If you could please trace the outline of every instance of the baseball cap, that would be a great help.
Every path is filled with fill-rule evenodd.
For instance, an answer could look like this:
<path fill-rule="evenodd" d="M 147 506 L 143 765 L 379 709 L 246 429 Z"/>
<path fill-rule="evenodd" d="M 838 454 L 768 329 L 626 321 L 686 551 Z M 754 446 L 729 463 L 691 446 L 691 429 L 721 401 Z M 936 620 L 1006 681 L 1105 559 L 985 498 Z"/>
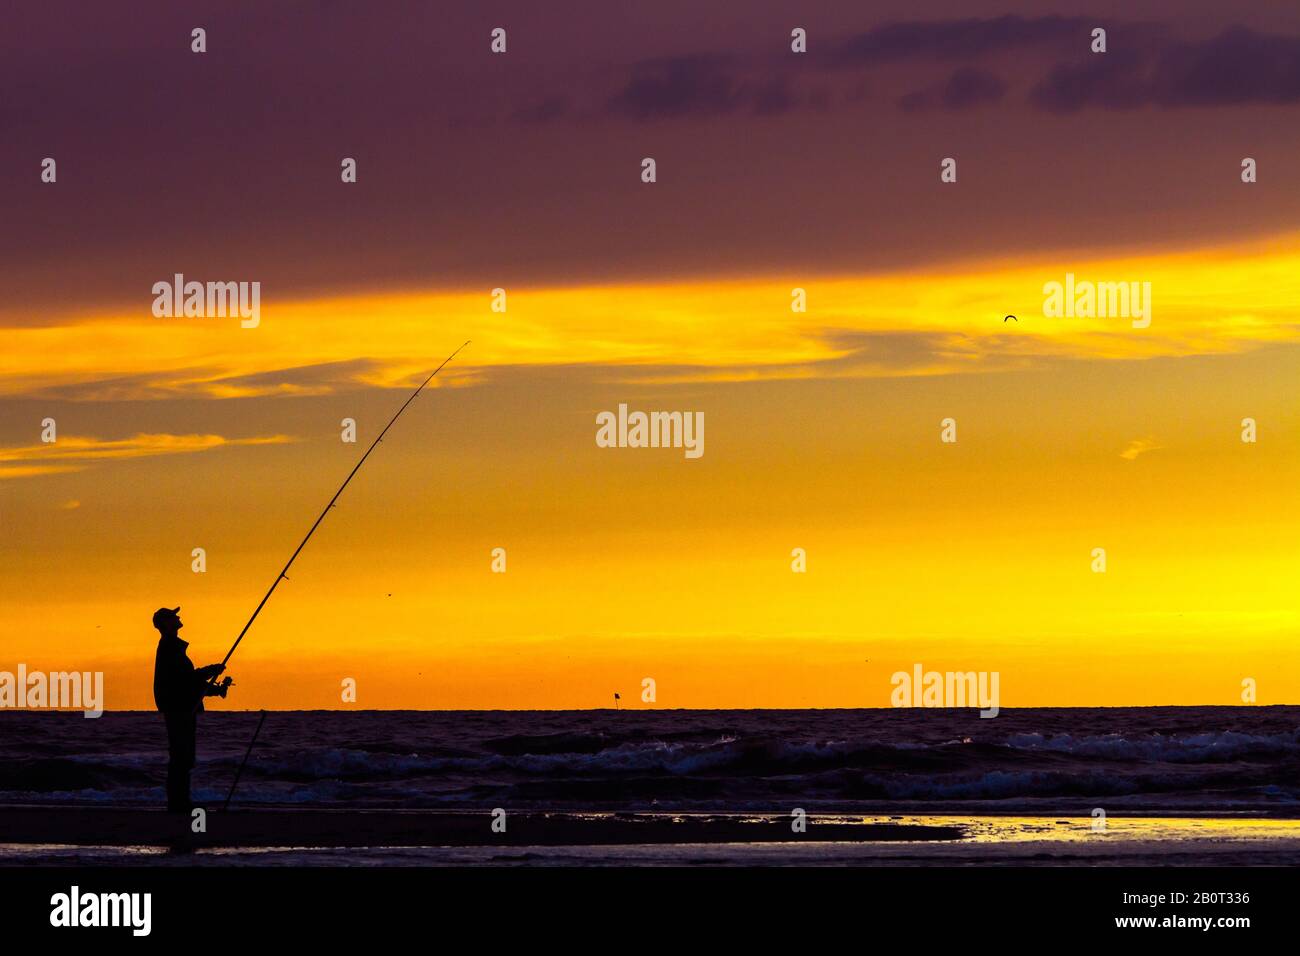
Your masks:
<path fill-rule="evenodd" d="M 178 616 L 180 609 L 179 605 L 175 608 L 160 608 L 154 612 L 152 620 L 154 626 L 159 627 L 161 623 Z"/>

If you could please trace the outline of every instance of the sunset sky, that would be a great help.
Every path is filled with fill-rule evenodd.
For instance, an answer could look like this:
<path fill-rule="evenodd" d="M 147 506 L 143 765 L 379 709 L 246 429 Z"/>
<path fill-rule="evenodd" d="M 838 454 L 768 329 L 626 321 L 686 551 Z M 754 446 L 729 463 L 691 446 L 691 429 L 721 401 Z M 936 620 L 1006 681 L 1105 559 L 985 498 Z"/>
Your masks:
<path fill-rule="evenodd" d="M 231 708 L 338 708 L 342 679 L 356 679 L 359 708 L 533 708 L 630 707 L 887 707 L 894 670 L 999 670 L 1003 707 L 1239 703 L 1242 679 L 1257 681 L 1260 704 L 1300 702 L 1300 402 L 1300 8 L 1201 2 L 1101 4 L 1083 18 L 1067 3 L 747 4 L 742 14 L 687 3 L 440 6 L 327 2 L 175 4 L 152 0 L 132 14 L 51 3 L 11 11 L 0 86 L 0 669 L 104 670 L 108 709 L 152 707 L 153 609 L 180 604 L 196 665 L 220 659 L 312 520 L 407 393 L 461 341 L 473 341 L 391 431 L 322 526 L 233 659 Z M 173 277 L 262 283 L 261 325 L 243 330 L 237 318 L 154 318 L 151 286 Z M 597 448 L 595 414 L 618 408 L 705 412 L 705 451 Z M 1153 321 L 1044 317 L 1043 286 L 1070 273 L 1082 280 L 1151 282 Z M 508 53 L 488 51 L 494 26 L 508 30 Z M 1095 26 L 1108 29 L 1108 53 L 1088 51 Z M 808 53 L 789 52 L 793 27 L 808 30 Z M 207 29 L 208 53 L 189 52 L 194 26 Z M 340 183 L 342 158 L 357 158 L 358 182 Z M 358 420 L 358 444 L 340 441 L 342 418 Z M 940 183 L 942 158 L 957 158 L 957 183 Z M 641 183 L 641 158 L 656 158 L 658 182 Z M 808 573 L 791 573 L 791 549 L 807 550 Z M 42 158 L 57 159 L 57 183 L 40 182 Z M 1258 183 L 1241 182 L 1242 158 L 1258 161 Z M 958 442 L 940 443 L 942 419 L 957 420 Z M 642 678 L 656 679 L 657 702 L 640 702 Z M 190 571 L 194 547 L 207 549 L 207 573 Z M 1106 548 L 1107 573 L 1091 572 L 1092 549 Z M 807 312 L 790 311 L 793 287 L 807 290 Z M 507 573 L 490 572 L 495 547 L 507 549 Z M 490 311 L 494 287 L 507 289 L 507 312 Z M 41 443 L 44 418 L 57 420 L 58 442 Z M 1258 422 L 1258 442 L 1240 440 L 1245 417 Z"/>

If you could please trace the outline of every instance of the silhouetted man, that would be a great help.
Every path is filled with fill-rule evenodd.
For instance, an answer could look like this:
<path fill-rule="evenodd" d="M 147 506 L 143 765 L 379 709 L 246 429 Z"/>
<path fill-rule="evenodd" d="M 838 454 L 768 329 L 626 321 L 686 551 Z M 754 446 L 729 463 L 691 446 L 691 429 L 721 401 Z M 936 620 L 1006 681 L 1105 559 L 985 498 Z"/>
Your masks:
<path fill-rule="evenodd" d="M 169 758 L 167 773 L 167 807 L 170 812 L 188 812 L 193 806 L 190 801 L 190 773 L 195 763 L 197 715 L 202 710 L 204 696 L 225 696 L 232 680 L 228 677 L 220 684 L 209 683 L 225 669 L 222 663 L 196 669 L 186 654 L 187 643 L 179 638 L 178 631 L 183 626 L 177 609 L 160 608 L 153 614 L 153 624 L 161 636 L 157 647 L 154 680 L 155 703 L 165 720 L 168 738 Z"/>

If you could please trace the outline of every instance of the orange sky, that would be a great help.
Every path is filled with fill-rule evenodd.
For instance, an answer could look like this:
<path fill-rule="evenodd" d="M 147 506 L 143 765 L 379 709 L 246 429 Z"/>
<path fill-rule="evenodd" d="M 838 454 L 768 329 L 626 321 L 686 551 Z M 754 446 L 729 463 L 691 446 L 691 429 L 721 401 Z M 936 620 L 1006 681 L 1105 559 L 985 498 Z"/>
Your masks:
<path fill-rule="evenodd" d="M 223 319 L 163 319 L 91 311 L 62 324 L 0 327 L 0 475 L 3 668 L 105 669 L 108 709 L 148 707 L 155 606 L 181 604 L 195 663 L 220 659 L 283 561 L 414 380 L 467 337 L 475 341 L 394 428 L 313 540 L 234 658 L 232 707 L 340 707 L 340 680 L 355 677 L 362 708 L 555 708 L 607 706 L 614 690 L 638 707 L 641 678 L 655 678 L 658 707 L 887 706 L 895 669 L 999 670 L 1003 706 L 1238 703 L 1242 678 L 1256 679 L 1261 704 L 1300 701 L 1297 531 L 1300 238 L 1285 236 L 1248 245 L 966 264 L 941 271 L 510 289 L 506 314 L 490 312 L 489 290 L 425 291 L 266 304 L 257 330 Z M 1153 325 L 1135 330 L 1127 320 L 1044 319 L 1041 287 L 1071 271 L 1081 278 L 1151 281 Z M 597 449 L 595 413 L 619 406 L 705 412 L 706 454 L 688 461 L 679 450 Z M 359 445 L 338 440 L 343 417 L 358 419 Z M 808 289 L 808 313 L 790 312 L 791 287 Z M 957 444 L 938 441 L 943 418 L 958 420 Z M 807 549 L 808 573 L 790 572 L 793 547 Z M 207 549 L 207 573 L 191 573 L 191 548 Z M 57 419 L 59 441 L 39 442 L 44 417 Z M 1258 443 L 1240 441 L 1242 418 L 1258 421 Z M 507 549 L 507 573 L 490 572 L 492 548 Z M 1089 570 L 1094 547 L 1107 549 L 1107 573 Z"/>

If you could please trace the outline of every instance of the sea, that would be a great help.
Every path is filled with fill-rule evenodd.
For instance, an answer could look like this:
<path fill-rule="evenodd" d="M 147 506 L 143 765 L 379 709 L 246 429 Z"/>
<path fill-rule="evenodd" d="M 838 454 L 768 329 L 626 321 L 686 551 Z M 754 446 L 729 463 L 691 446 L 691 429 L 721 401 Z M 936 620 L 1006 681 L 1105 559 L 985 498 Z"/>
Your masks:
<path fill-rule="evenodd" d="M 1113 836 L 1127 827 L 1144 845 L 1167 835 L 1179 847 L 1201 834 L 1242 852 L 1236 838 L 1258 832 L 1271 849 L 1280 839 L 1300 859 L 1300 707 L 1296 706 L 1004 709 L 990 720 L 975 710 L 920 709 L 472 711 L 269 711 L 233 796 L 234 805 L 664 813 L 683 812 L 846 815 L 851 819 L 965 821 L 972 831 L 973 863 L 1004 858 L 988 848 L 1035 842 L 1081 844 L 1062 853 L 1083 852 L 1100 812 Z M 152 712 L 109 712 L 94 720 L 77 713 L 0 712 L 0 804 L 150 806 L 164 803 L 166 740 L 161 717 Z M 201 715 L 193 797 L 209 805 L 226 799 L 258 722 L 258 712 L 210 711 Z M 899 846 L 865 849 L 830 845 L 805 851 L 851 863 L 859 852 L 898 853 Z M 646 848 L 644 862 L 681 862 L 677 848 Z M 744 851 L 758 861 L 802 850 L 767 847 Z M 562 859 L 599 863 L 600 850 L 576 850 Z M 738 862 L 726 849 L 701 848 L 696 856 Z M 960 854 L 961 847 L 917 847 L 918 854 Z M 471 849 L 444 854 L 451 863 L 472 859 Z M 321 851 L 320 862 L 355 851 Z M 636 851 L 619 850 L 620 860 L 636 862 Z"/>

